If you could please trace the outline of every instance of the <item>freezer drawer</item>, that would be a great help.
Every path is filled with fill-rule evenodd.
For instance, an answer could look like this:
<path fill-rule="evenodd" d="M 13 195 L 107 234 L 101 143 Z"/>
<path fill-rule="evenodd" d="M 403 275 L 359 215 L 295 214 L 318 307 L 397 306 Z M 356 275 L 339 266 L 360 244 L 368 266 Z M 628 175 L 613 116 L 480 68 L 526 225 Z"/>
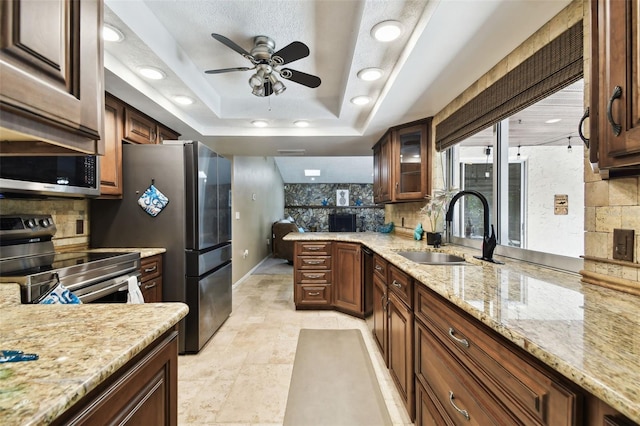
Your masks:
<path fill-rule="evenodd" d="M 186 318 L 185 353 L 197 353 L 214 334 L 230 315 L 232 308 L 231 261 L 223 266 L 209 274 L 201 277 L 187 277 L 187 303 L 189 307 L 189 312 Z"/>

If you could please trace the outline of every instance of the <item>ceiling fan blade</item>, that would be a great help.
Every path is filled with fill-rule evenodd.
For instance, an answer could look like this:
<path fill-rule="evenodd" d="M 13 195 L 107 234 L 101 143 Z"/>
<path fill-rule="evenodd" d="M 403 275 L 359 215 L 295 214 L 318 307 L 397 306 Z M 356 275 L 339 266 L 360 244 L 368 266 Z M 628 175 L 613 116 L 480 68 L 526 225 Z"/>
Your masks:
<path fill-rule="evenodd" d="M 281 77 L 288 80 L 304 85 L 311 88 L 316 88 L 321 84 L 321 80 L 319 77 L 302 72 L 291 69 L 285 68 L 280 71 Z M 288 73 L 291 76 L 287 77 Z"/>
<path fill-rule="evenodd" d="M 274 56 L 278 56 L 283 59 L 282 65 L 301 59 L 305 57 L 309 56 L 310 52 L 308 47 L 304 43 L 297 41 L 293 42 L 274 53 Z"/>
<path fill-rule="evenodd" d="M 247 67 L 237 67 L 233 68 L 217 69 L 212 70 L 208 70 L 204 71 L 205 73 L 210 74 L 217 74 L 230 72 L 239 71 L 245 71 L 250 70 L 255 68 L 256 67 L 251 68 Z"/>
<path fill-rule="evenodd" d="M 252 58 L 251 54 L 231 40 L 219 34 L 213 33 L 212 32 L 211 36 L 218 41 L 222 43 L 233 50 L 242 55 L 249 58 Z"/>

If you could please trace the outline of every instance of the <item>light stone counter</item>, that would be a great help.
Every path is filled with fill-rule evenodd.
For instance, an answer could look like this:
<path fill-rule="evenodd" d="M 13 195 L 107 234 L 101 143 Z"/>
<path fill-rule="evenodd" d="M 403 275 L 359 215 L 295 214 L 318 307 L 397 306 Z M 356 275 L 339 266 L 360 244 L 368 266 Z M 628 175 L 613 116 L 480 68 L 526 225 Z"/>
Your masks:
<path fill-rule="evenodd" d="M 139 252 L 141 258 L 149 257 L 166 252 L 166 248 L 92 248 L 85 251 L 94 252 Z"/>
<path fill-rule="evenodd" d="M 390 262 L 552 368 L 636 422 L 640 423 L 640 297 L 580 282 L 580 275 L 556 270 L 497 256 L 505 265 L 492 264 L 472 258 L 481 251 L 454 245 L 448 245 L 437 250 L 464 256 L 469 265 L 419 265 L 395 253 L 401 250 L 434 250 L 424 242 L 392 234 L 370 233 L 290 233 L 283 239 L 299 241 L 344 241 L 364 244 Z"/>
<path fill-rule="evenodd" d="M 2 284 L 0 288 L 0 297 L 9 296 L 12 290 L 17 293 L 16 304 L 3 303 L 0 307 L 0 349 L 22 350 L 26 353 L 35 353 L 40 356 L 37 361 L 0 363 L 0 425 L 35 425 L 48 424 L 168 330 L 188 313 L 187 305 L 180 303 L 139 304 L 19 305 L 19 291 L 18 286 Z"/>

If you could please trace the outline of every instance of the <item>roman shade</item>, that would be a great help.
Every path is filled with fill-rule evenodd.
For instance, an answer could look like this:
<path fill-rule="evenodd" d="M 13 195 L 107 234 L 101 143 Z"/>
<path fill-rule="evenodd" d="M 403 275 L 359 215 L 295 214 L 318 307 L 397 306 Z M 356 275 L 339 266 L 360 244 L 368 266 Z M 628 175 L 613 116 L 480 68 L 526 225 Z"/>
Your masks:
<path fill-rule="evenodd" d="M 583 23 L 581 20 L 506 74 L 467 103 L 436 125 L 436 150 L 441 151 L 504 119 L 578 80 L 583 77 Z"/>

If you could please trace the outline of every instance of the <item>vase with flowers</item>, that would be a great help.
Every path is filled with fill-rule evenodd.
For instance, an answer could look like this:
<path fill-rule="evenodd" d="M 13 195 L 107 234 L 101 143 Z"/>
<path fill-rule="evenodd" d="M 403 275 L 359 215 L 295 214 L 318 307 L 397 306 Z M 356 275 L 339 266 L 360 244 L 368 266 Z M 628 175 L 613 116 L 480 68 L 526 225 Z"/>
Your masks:
<path fill-rule="evenodd" d="M 448 204 L 452 198 L 459 190 L 450 187 L 449 189 L 435 190 L 433 195 L 426 196 L 427 202 L 420 210 L 419 213 L 427 217 L 430 228 L 426 233 L 427 244 L 439 247 L 442 241 L 442 233 L 444 229 L 444 218 Z"/>

